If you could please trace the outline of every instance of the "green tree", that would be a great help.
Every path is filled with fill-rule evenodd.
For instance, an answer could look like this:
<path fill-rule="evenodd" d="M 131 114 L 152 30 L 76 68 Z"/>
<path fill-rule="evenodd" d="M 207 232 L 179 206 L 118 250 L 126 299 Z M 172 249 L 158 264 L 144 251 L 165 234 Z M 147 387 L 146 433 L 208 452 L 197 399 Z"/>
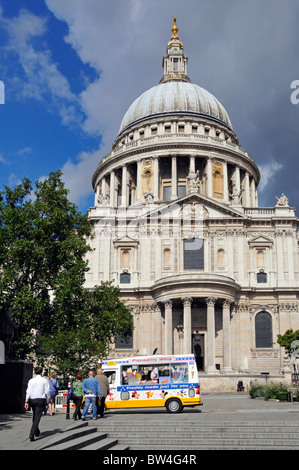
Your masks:
<path fill-rule="evenodd" d="M 131 312 L 120 299 L 120 293 L 119 288 L 113 286 L 111 282 L 102 282 L 100 286 L 96 286 L 92 291 L 84 290 L 84 298 L 82 301 L 80 319 L 78 315 L 76 325 L 73 324 L 70 328 L 65 328 L 51 335 L 45 335 L 39 338 L 39 346 L 38 350 L 40 362 L 49 367 L 53 364 L 55 364 L 59 373 L 65 377 L 69 375 L 74 375 L 79 371 L 86 372 L 87 370 L 96 368 L 99 361 L 108 356 L 112 344 L 116 335 L 120 335 L 126 337 L 132 334 L 133 326 L 133 321 Z"/>
<path fill-rule="evenodd" d="M 69 357 L 81 358 L 90 355 L 90 351 L 101 354 L 108 350 L 107 344 L 120 326 L 124 328 L 125 336 L 132 328 L 130 311 L 123 305 L 119 305 L 118 292 L 108 285 L 91 292 L 84 289 L 84 281 L 88 266 L 85 255 L 91 250 L 87 240 L 92 236 L 91 226 L 86 215 L 82 215 L 74 204 L 68 200 L 68 192 L 63 184 L 61 171 L 50 173 L 49 177 L 43 181 L 36 181 L 34 191 L 30 181 L 26 178 L 19 185 L 12 189 L 6 186 L 0 194 L 0 306 L 9 300 L 14 308 L 12 316 L 18 330 L 18 338 L 15 344 L 18 358 L 25 358 L 29 355 L 45 358 L 45 352 L 58 362 L 63 372 Z M 109 334 L 95 333 L 95 328 L 104 325 L 98 318 L 94 317 L 106 317 L 106 330 Z M 105 305 L 100 297 L 105 293 L 107 300 Z M 72 351 L 76 346 L 77 355 Z M 126 320 L 121 322 L 122 314 Z M 113 309 L 108 317 L 109 308 Z"/>
<path fill-rule="evenodd" d="M 296 330 L 295 332 L 291 329 L 290 329 L 286 331 L 284 335 L 278 335 L 278 339 L 277 341 L 279 345 L 285 349 L 290 357 L 294 349 L 294 344 L 296 345 L 295 341 L 299 342 L 299 330 Z M 297 349 L 296 346 L 295 349 Z"/>

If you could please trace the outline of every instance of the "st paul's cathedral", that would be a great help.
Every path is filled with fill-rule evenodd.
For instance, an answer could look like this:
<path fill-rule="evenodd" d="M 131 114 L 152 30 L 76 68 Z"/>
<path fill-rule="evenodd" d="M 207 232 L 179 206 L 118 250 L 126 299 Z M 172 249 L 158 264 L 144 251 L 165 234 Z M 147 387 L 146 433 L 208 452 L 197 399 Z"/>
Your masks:
<path fill-rule="evenodd" d="M 116 337 L 111 357 L 151 355 L 155 349 L 160 354 L 195 354 L 203 390 L 234 389 L 240 376 L 246 384 L 266 373 L 275 380 L 283 380 L 291 370 L 292 364 L 277 343 L 277 336 L 289 329 L 299 330 L 299 256 L 298 219 L 285 194 L 278 195 L 273 207 L 260 207 L 258 201 L 259 170 L 252 156 L 241 146 L 226 110 L 213 94 L 190 81 L 187 70 L 188 59 L 178 35 L 178 29 L 175 16 L 170 38 L 162 63 L 164 73 L 158 84 L 146 91 L 133 102 L 121 120 L 120 128 L 110 151 L 99 163 L 91 179 L 96 199 L 89 213 L 95 237 L 90 241 L 93 251 L 89 256 L 90 269 L 86 279 L 86 287 L 91 289 L 103 281 L 113 281 L 121 289 L 121 297 L 131 309 L 134 320 L 133 337 L 128 342 Z"/>

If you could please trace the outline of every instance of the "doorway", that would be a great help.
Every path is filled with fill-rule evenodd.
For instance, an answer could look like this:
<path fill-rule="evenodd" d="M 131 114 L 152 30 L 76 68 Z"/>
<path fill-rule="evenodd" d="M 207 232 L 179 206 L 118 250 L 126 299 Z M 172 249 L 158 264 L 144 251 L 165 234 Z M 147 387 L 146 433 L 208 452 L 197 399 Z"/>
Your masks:
<path fill-rule="evenodd" d="M 192 334 L 192 351 L 195 357 L 196 362 L 198 371 L 200 372 L 204 371 L 204 334 L 201 334 L 197 332 L 194 334 Z"/>

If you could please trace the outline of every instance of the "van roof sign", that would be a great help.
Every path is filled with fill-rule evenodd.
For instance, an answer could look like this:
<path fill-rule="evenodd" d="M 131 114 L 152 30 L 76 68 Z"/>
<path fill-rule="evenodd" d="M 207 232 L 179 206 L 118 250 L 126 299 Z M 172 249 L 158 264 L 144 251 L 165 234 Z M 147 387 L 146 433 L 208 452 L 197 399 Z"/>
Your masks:
<path fill-rule="evenodd" d="M 164 362 L 187 361 L 194 360 L 194 354 L 189 355 L 167 355 L 141 356 L 111 360 L 103 361 L 102 364 L 108 367 L 123 364 L 138 364 L 155 363 Z"/>

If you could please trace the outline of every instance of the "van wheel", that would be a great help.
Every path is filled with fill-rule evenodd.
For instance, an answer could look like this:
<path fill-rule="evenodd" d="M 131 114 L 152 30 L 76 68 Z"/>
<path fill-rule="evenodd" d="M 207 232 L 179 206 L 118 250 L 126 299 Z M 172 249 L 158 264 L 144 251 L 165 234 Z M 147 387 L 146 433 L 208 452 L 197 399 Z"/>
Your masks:
<path fill-rule="evenodd" d="M 183 406 L 180 400 L 174 398 L 167 400 L 165 407 L 166 405 L 166 408 L 167 412 L 172 413 L 178 413 L 182 411 L 183 407 Z"/>

